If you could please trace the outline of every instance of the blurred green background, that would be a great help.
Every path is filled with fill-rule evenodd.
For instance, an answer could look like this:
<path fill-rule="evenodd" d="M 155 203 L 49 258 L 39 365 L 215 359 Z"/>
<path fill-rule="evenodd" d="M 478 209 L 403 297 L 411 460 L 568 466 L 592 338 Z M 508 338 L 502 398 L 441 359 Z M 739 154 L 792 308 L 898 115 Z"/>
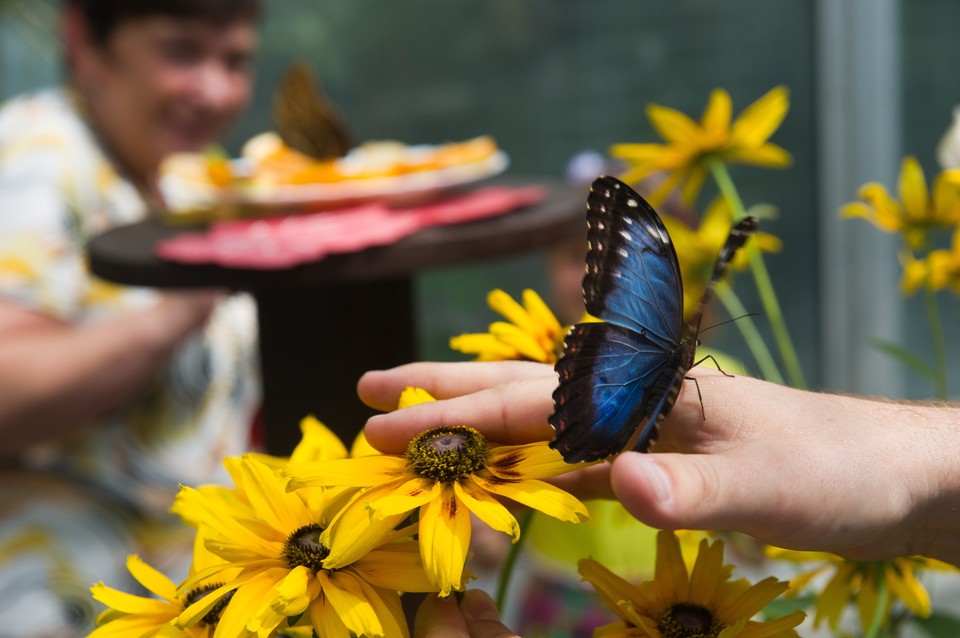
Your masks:
<path fill-rule="evenodd" d="M 899 269 L 894 244 L 863 222 L 836 220 L 836 206 L 855 198 L 858 185 L 872 178 L 893 186 L 902 154 L 916 154 L 930 175 L 938 169 L 933 152 L 960 98 L 960 81 L 955 72 L 960 46 L 953 27 L 960 22 L 960 4 L 950 0 L 766 0 L 645 2 L 634 0 L 416 0 L 387 2 L 368 0 L 267 0 L 255 100 L 226 143 L 234 153 L 249 136 L 270 128 L 270 101 L 282 71 L 293 61 L 307 60 L 359 140 L 394 139 L 410 143 L 436 143 L 489 133 L 509 155 L 512 175 L 563 178 L 570 158 L 583 150 L 605 151 L 613 142 L 656 141 L 643 109 L 648 102 L 665 103 L 698 118 L 715 86 L 729 90 L 737 112 L 777 84 L 791 90 L 791 112 L 773 140 L 794 154 L 794 166 L 778 171 L 736 166 L 732 173 L 748 205 L 767 201 L 779 209 L 779 218 L 764 227 L 784 239 L 785 250 L 767 260 L 811 386 L 925 397 L 928 386 L 869 348 L 870 336 L 902 343 L 924 355 L 929 347 L 920 299 L 901 300 L 897 288 Z M 461 359 L 446 347 L 448 336 L 482 329 L 495 318 L 485 305 L 486 291 L 498 286 L 515 295 L 529 286 L 551 299 L 544 254 L 536 253 L 421 272 L 418 281 L 421 358 Z M 0 13 L 0 97 L 58 81 L 59 54 L 54 21 L 57 4 L 32 0 L 6 0 Z M 709 333 L 710 344 L 748 360 L 736 329 L 728 326 Z M 748 279 L 736 286 L 749 310 L 761 309 Z M 950 340 L 959 316 L 952 299 L 946 325 Z M 951 374 L 956 380 L 960 364 L 953 360 Z"/>

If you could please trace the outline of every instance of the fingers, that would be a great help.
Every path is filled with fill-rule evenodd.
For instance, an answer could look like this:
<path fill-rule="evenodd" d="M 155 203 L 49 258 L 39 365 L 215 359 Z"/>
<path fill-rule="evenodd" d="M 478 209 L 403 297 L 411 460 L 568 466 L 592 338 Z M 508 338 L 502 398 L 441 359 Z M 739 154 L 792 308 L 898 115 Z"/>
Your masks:
<path fill-rule="evenodd" d="M 524 376 L 523 371 L 514 381 L 449 399 L 417 405 L 369 418 L 364 430 L 368 441 L 376 448 L 386 453 L 401 453 L 412 437 L 423 430 L 434 427 L 466 425 L 477 429 L 489 440 L 504 444 L 521 444 L 553 439 L 553 431 L 547 422 L 553 408 L 552 392 L 557 383 L 556 376 Z M 453 381 L 445 384 L 439 396 L 445 396 L 452 387 L 462 390 L 465 386 Z"/>
<path fill-rule="evenodd" d="M 470 634 L 464 617 L 454 596 L 443 598 L 436 596 L 428 595 L 421 604 L 416 612 L 414 630 L 414 638 L 469 638 Z"/>
<path fill-rule="evenodd" d="M 414 638 L 519 638 L 516 634 L 503 625 L 493 600 L 483 590 L 468 590 L 458 605 L 455 597 L 451 596 L 444 599 L 434 596 L 428 596 L 418 609 L 415 620 Z"/>
<path fill-rule="evenodd" d="M 770 544 L 791 549 L 814 549 L 852 554 L 874 539 L 878 526 L 869 509 L 865 511 L 858 503 L 872 500 L 867 486 L 848 488 L 856 479 L 835 468 L 843 465 L 840 458 L 812 460 L 780 448 L 749 446 L 731 453 L 695 455 L 624 453 L 614 461 L 610 476 L 613 492 L 628 511 L 644 523 L 660 529 L 690 529 L 743 532 Z"/>
<path fill-rule="evenodd" d="M 408 386 L 421 387 L 438 399 L 464 395 L 512 381 L 540 377 L 556 377 L 550 365 L 531 362 L 518 361 L 470 362 L 443 363 L 429 362 L 414 363 L 380 371 L 370 371 L 363 375 L 358 384 L 358 394 L 365 403 L 374 408 L 385 411 L 396 410 L 399 394 Z"/>

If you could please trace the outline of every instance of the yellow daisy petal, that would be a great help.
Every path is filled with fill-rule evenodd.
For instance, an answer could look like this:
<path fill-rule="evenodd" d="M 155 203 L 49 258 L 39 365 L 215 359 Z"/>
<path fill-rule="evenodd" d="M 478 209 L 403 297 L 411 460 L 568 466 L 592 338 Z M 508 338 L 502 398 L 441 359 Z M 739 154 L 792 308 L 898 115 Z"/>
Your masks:
<path fill-rule="evenodd" d="M 711 93 L 707 107 L 702 117 L 701 122 L 703 128 L 706 132 L 715 136 L 720 136 L 725 137 L 730 128 L 732 116 L 732 101 L 728 92 L 722 89 L 715 89 Z"/>
<path fill-rule="evenodd" d="M 471 537 L 470 511 L 457 500 L 454 489 L 445 489 L 442 498 L 434 499 L 420 509 L 420 548 L 425 570 L 433 585 L 438 589 L 441 596 L 448 596 L 452 590 L 460 590 L 462 583 L 462 576 Z"/>
<path fill-rule="evenodd" d="M 466 507 L 483 522 L 493 529 L 509 535 L 515 543 L 520 536 L 520 527 L 514 516 L 500 503 L 472 481 L 464 484 L 458 482 L 453 484 L 455 494 Z"/>
<path fill-rule="evenodd" d="M 401 409 L 422 403 L 435 402 L 436 400 L 432 395 L 423 388 L 408 386 L 402 391 L 398 401 L 398 409 Z"/>
<path fill-rule="evenodd" d="M 907 217 L 916 221 L 922 221 L 927 219 L 929 206 L 927 185 L 923 170 L 916 158 L 912 156 L 907 156 L 902 160 L 899 178 L 899 190 L 900 198 Z"/>
<path fill-rule="evenodd" d="M 651 103 L 646 110 L 648 118 L 656 131 L 665 140 L 672 143 L 693 143 L 698 139 L 699 131 L 697 123 L 684 113 L 672 108 Z"/>
<path fill-rule="evenodd" d="M 511 323 L 503 322 L 494 322 L 489 327 L 490 333 L 503 343 L 513 348 L 523 357 L 543 363 L 551 361 L 554 357 L 553 353 L 547 351 L 531 333 Z"/>
<path fill-rule="evenodd" d="M 748 147 L 757 147 L 764 143 L 776 130 L 780 125 L 785 117 L 789 107 L 789 90 L 783 86 L 777 86 L 744 109 L 733 124 L 731 132 L 731 136 L 735 142 Z"/>
<path fill-rule="evenodd" d="M 559 488 L 539 480 L 525 480 L 513 483 L 507 482 L 491 481 L 475 475 L 474 479 L 479 486 L 487 491 L 510 499 L 546 514 L 561 520 L 578 523 L 587 519 L 589 515 L 587 509 L 579 500 Z"/>
<path fill-rule="evenodd" d="M 463 353 L 477 355 L 479 361 L 509 360 L 518 358 L 520 354 L 517 349 L 501 341 L 494 335 L 487 333 L 470 333 L 450 338 L 449 343 L 450 348 Z"/>
<path fill-rule="evenodd" d="M 536 325 L 525 308 L 504 291 L 499 289 L 496 289 L 489 292 L 487 298 L 487 302 L 490 308 L 499 313 L 518 328 L 528 333 L 533 333 L 536 329 Z"/>
<path fill-rule="evenodd" d="M 304 487 L 316 486 L 321 487 L 368 487 L 403 475 L 405 463 L 402 457 L 390 455 L 378 455 L 356 459 L 337 459 L 319 462 L 289 464 L 284 472 L 289 478 L 286 489 L 295 490 Z"/>
<path fill-rule="evenodd" d="M 360 575 L 368 582 L 375 586 L 390 590 L 409 592 L 434 592 L 436 588 L 427 577 L 424 570 L 418 541 L 390 543 L 371 551 L 352 564 L 350 568 Z"/>
<path fill-rule="evenodd" d="M 546 442 L 510 446 L 500 446 L 491 451 L 487 464 L 487 468 L 491 474 L 503 479 L 512 480 L 520 478 L 541 479 L 550 478 L 581 469 L 587 465 L 581 464 L 569 464 L 564 461 L 561 454 L 556 450 L 550 448 Z"/>
<path fill-rule="evenodd" d="M 168 601 L 177 601 L 177 594 L 176 585 L 165 575 L 141 560 L 136 554 L 128 556 L 126 566 L 130 574 L 144 587 L 150 592 Z"/>
<path fill-rule="evenodd" d="M 330 604 L 336 611 L 344 625 L 355 634 L 363 636 L 385 636 L 384 627 L 366 596 L 360 580 L 348 571 L 339 571 L 329 572 L 323 571 L 318 573 L 317 577 L 320 581 L 325 595 Z"/>

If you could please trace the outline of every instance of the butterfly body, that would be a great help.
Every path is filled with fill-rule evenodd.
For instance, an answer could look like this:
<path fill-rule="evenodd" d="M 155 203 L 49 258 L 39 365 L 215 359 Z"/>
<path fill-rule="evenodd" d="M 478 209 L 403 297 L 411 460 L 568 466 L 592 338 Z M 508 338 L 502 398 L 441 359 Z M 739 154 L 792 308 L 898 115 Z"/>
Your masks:
<path fill-rule="evenodd" d="M 587 207 L 588 247 L 583 287 L 586 310 L 603 322 L 576 324 L 565 337 L 564 350 L 555 367 L 560 381 L 554 395 L 555 409 L 550 421 L 557 434 L 550 446 L 561 452 L 567 462 L 592 461 L 616 454 L 628 447 L 645 452 L 657 436 L 657 426 L 673 406 L 688 370 L 694 365 L 702 307 L 713 284 L 721 275 L 735 252 L 756 226 L 754 218 L 747 218 L 734 227 L 716 262 L 711 283 L 690 323 L 683 321 L 683 292 L 679 264 L 669 235 L 655 211 L 630 187 L 611 177 L 600 177 L 592 185 Z"/>

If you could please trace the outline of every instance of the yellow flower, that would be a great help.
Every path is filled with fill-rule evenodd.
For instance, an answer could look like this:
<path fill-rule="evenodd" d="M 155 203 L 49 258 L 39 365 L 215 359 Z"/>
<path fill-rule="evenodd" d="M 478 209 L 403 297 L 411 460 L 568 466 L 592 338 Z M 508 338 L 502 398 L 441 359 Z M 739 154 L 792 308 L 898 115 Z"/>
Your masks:
<path fill-rule="evenodd" d="M 664 172 L 668 176 L 648 198 L 653 206 L 660 204 L 670 191 L 680 186 L 684 202 L 693 203 L 709 171 L 706 160 L 714 158 L 726 163 L 743 163 L 769 167 L 786 167 L 793 159 L 784 148 L 767 141 L 783 121 L 789 106 L 787 87 L 780 86 L 773 89 L 749 106 L 731 124 L 732 112 L 731 96 L 724 90 L 715 88 L 699 124 L 686 115 L 674 109 L 654 104 L 647 106 L 647 114 L 650 122 L 666 143 L 629 143 L 613 145 L 611 155 L 625 160 L 631 166 L 621 178 L 628 183 L 635 183 L 655 173 Z"/>
<path fill-rule="evenodd" d="M 911 294 L 921 287 L 925 287 L 931 290 L 938 290 L 949 289 L 960 295 L 960 228 L 954 232 L 951 249 L 937 249 L 930 252 L 922 259 L 915 258 L 910 252 L 904 252 L 901 256 L 901 262 L 903 266 L 903 274 L 901 284 L 902 291 L 906 294 Z"/>
<path fill-rule="evenodd" d="M 463 353 L 477 355 L 477 360 L 485 361 L 522 359 L 554 364 L 561 349 L 566 330 L 559 322 L 554 314 L 535 291 L 527 289 L 522 292 L 522 305 L 501 289 L 495 289 L 488 294 L 487 301 L 490 307 L 508 320 L 491 323 L 488 333 L 463 334 L 450 339 L 450 347 Z"/>
<path fill-rule="evenodd" d="M 144 562 L 136 554 L 127 558 L 127 567 L 131 575 L 153 596 L 149 597 L 135 595 L 111 588 L 101 582 L 91 587 L 93 598 L 109 607 L 97 620 L 98 628 L 89 634 L 89 638 L 145 638 L 155 636 L 167 638 L 212 638 L 220 614 L 228 603 L 225 597 L 221 605 L 214 607 L 192 627 L 178 629 L 173 622 L 196 598 L 218 586 L 207 585 L 187 594 L 181 594 L 174 583 L 166 576 Z"/>
<path fill-rule="evenodd" d="M 788 585 L 771 577 L 752 585 L 744 579 L 730 581 L 732 566 L 723 564 L 723 542 L 702 540 L 693 568 L 689 573 L 682 557 L 679 541 L 673 532 L 661 531 L 657 537 L 657 553 L 654 579 L 634 585 L 616 575 L 592 559 L 580 560 L 578 566 L 582 579 L 591 583 L 608 606 L 622 620 L 596 629 L 594 636 L 619 637 L 678 638 L 691 636 L 721 638 L 756 638 L 796 636 L 792 628 L 801 623 L 805 615 L 799 611 L 772 621 L 762 622 L 750 620 L 770 602 L 785 591 Z"/>
<path fill-rule="evenodd" d="M 861 625 L 864 630 L 871 626 L 879 604 L 878 585 L 881 579 L 885 582 L 885 588 L 890 593 L 884 613 L 884 624 L 888 618 L 893 601 L 898 598 L 913 615 L 923 618 L 930 616 L 932 610 L 929 596 L 916 575 L 916 571 L 925 569 L 950 570 L 956 569 L 945 563 L 919 556 L 904 557 L 879 561 L 851 561 L 830 553 L 787 550 L 768 546 L 764 551 L 771 558 L 801 563 L 820 563 L 811 569 L 793 578 L 790 583 L 792 593 L 797 593 L 810 584 L 813 579 L 824 572 L 833 571 L 827 583 L 817 596 L 816 605 L 815 627 L 825 620 L 832 630 L 837 628 L 842 613 L 849 602 L 855 601 L 858 609 Z"/>
<path fill-rule="evenodd" d="M 420 552 L 430 581 L 444 596 L 463 586 L 464 570 L 471 533 L 471 512 L 492 528 L 510 535 L 515 542 L 521 534 L 516 518 L 494 497 L 505 497 L 562 520 L 578 522 L 586 518 L 587 510 L 576 498 L 541 480 L 580 468 L 564 463 L 558 452 L 549 448 L 547 442 L 512 446 L 492 446 L 473 428 L 459 426 L 436 428 L 423 432 L 411 441 L 404 455 L 383 455 L 324 462 L 291 465 L 289 489 L 295 490 L 307 487 L 345 485 L 364 488 L 322 534 L 319 541 L 331 549 L 324 563 L 327 568 L 338 568 L 366 552 L 369 545 L 367 526 L 376 523 L 392 526 L 408 516 L 411 511 L 419 510 Z M 424 390 L 409 388 L 401 398 L 400 405 L 406 406 L 434 399 Z"/>
<path fill-rule="evenodd" d="M 695 230 L 675 217 L 664 215 L 662 219 L 675 247 L 681 271 L 684 293 L 684 316 L 688 319 L 692 317 L 711 277 L 717 257 L 729 234 L 733 221 L 732 210 L 724 198 L 718 196 L 708 207 L 701 220 L 699 227 Z M 768 233 L 756 232 L 746 241 L 756 242 L 761 251 L 768 252 L 780 251 L 781 243 L 778 238 Z M 741 270 L 747 267 L 748 262 L 747 251 L 741 250 L 736 252 L 730 266 L 730 270 Z"/>
<path fill-rule="evenodd" d="M 184 583 L 183 589 L 229 572 L 222 585 L 186 609 L 177 619 L 177 627 L 194 627 L 227 595 L 233 594 L 218 623 L 217 636 L 268 635 L 286 625 L 288 618 L 301 616 L 301 623 L 310 624 L 323 636 L 408 636 L 408 629 L 397 592 L 436 591 L 426 579 L 416 542 L 403 540 L 409 530 L 396 531 L 385 525 L 368 525 L 370 551 L 330 569 L 322 564 L 329 551 L 320 538 L 344 501 L 342 490 L 315 490 L 309 500 L 285 490 L 285 481 L 270 466 L 246 456 L 235 467 L 237 497 L 227 504 L 223 499 L 185 486 L 177 496 L 178 508 L 190 520 L 199 521 L 198 534 L 202 534 L 207 548 L 225 562 L 197 572 Z"/>
<path fill-rule="evenodd" d="M 942 173 L 935 177 L 932 195 L 928 191 L 926 180 L 921 166 L 915 157 L 907 156 L 902 160 L 898 183 L 899 201 L 893 198 L 882 184 L 871 182 L 861 187 L 858 195 L 863 201 L 849 203 L 841 208 L 841 215 L 848 217 L 863 217 L 885 232 L 900 232 L 908 246 L 915 250 L 924 246 L 929 229 L 940 227 L 951 227 L 960 222 L 960 188 Z"/>

